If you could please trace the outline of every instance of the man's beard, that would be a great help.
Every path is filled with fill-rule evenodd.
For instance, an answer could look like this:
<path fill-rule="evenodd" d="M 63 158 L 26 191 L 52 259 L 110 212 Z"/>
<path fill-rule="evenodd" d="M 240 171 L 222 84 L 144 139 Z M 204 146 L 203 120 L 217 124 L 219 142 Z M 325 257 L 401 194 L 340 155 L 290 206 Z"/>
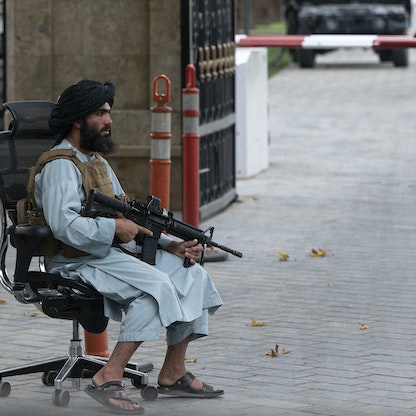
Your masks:
<path fill-rule="evenodd" d="M 93 126 L 89 126 L 83 121 L 80 131 L 80 144 L 82 149 L 93 152 L 97 152 L 105 155 L 110 154 L 116 152 L 117 146 L 112 140 L 110 127 L 108 131 L 108 135 L 103 135 Z"/>

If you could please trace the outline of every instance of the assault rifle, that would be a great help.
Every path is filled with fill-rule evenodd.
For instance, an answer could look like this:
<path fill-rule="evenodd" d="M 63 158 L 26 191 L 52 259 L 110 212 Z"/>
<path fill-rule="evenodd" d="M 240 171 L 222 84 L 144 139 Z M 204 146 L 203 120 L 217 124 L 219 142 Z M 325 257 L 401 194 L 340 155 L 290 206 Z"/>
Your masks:
<path fill-rule="evenodd" d="M 142 260 L 150 264 L 154 265 L 158 241 L 162 232 L 164 231 L 183 240 L 191 240 L 196 239 L 204 247 L 215 247 L 227 252 L 238 257 L 242 257 L 242 253 L 212 241 L 214 227 L 211 227 L 205 232 L 195 227 L 175 219 L 171 211 L 167 211 L 161 206 L 160 199 L 154 196 L 148 196 L 147 201 L 143 202 L 135 199 L 128 203 L 106 195 L 92 189 L 89 194 L 86 209 L 86 215 L 93 217 L 97 216 L 103 206 L 122 213 L 124 217 L 152 231 L 154 236 L 139 234 L 136 238 L 136 242 L 142 245 Z M 184 267 L 190 267 L 190 261 L 187 257 L 184 261 Z"/>

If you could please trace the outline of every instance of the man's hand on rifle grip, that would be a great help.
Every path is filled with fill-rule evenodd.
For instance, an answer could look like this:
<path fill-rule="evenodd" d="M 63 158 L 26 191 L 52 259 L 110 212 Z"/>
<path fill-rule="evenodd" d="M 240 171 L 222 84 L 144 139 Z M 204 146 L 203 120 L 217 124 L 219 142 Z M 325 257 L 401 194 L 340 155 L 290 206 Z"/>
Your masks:
<path fill-rule="evenodd" d="M 144 227 L 139 225 L 128 219 L 124 218 L 118 218 L 114 220 L 116 221 L 115 236 L 119 239 L 124 243 L 128 243 L 134 239 L 138 233 L 142 233 L 151 236 L 153 235 L 152 231 Z"/>

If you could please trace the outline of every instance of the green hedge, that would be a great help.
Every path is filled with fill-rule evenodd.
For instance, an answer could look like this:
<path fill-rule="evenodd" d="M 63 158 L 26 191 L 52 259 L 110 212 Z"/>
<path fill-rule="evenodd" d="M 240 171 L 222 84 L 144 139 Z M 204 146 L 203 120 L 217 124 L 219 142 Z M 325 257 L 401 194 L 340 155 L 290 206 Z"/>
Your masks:
<path fill-rule="evenodd" d="M 268 76 L 270 77 L 274 75 L 291 62 L 291 57 L 288 49 L 284 48 L 272 47 L 268 48 Z M 286 35 L 286 27 L 285 22 L 275 22 L 267 25 L 257 25 L 251 32 L 252 35 Z"/>

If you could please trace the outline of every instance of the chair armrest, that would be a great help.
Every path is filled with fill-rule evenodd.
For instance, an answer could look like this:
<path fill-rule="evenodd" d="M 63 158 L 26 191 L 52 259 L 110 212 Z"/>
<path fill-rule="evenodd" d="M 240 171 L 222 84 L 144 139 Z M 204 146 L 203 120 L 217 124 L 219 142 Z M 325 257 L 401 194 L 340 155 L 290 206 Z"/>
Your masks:
<path fill-rule="evenodd" d="M 50 227 L 46 225 L 19 225 L 10 229 L 11 239 L 13 239 L 16 250 L 16 261 L 14 283 L 26 282 L 26 278 L 32 258 L 35 254 L 37 249 L 45 238 L 52 236 L 52 233 Z"/>
<path fill-rule="evenodd" d="M 45 225 L 19 225 L 14 228 L 14 235 L 16 236 L 29 237 L 41 238 L 41 239 L 45 238 L 50 237 L 52 236 L 52 232 L 49 226 Z"/>

